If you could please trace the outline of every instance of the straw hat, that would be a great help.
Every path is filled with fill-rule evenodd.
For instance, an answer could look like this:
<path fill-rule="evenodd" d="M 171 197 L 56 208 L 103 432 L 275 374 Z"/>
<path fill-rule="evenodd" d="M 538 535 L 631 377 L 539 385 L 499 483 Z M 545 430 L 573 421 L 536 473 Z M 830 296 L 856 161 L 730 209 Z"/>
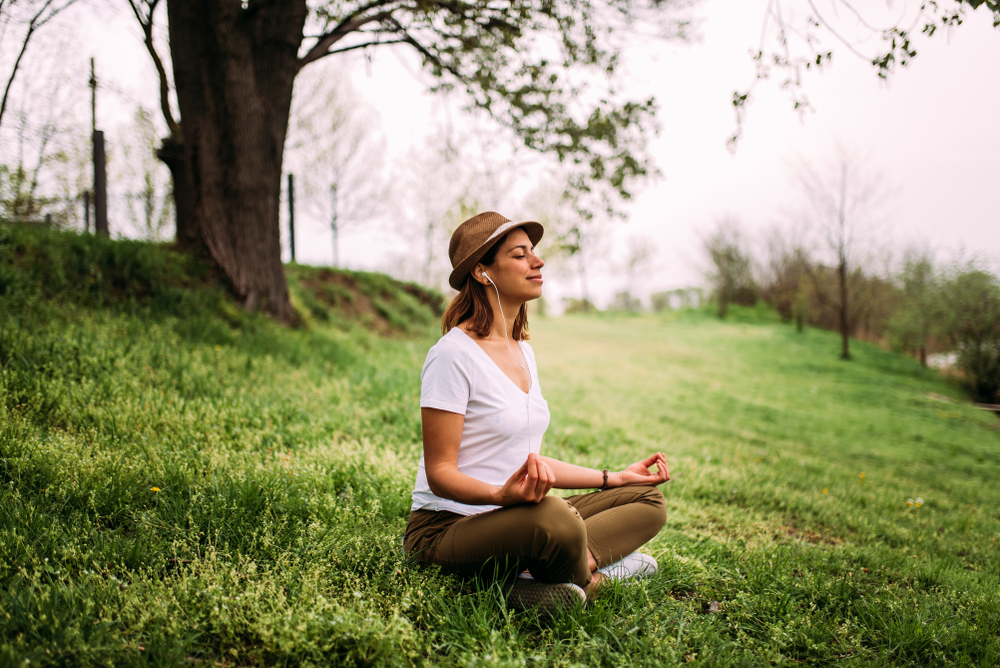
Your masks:
<path fill-rule="evenodd" d="M 532 243 L 537 244 L 543 236 L 544 230 L 541 224 L 533 221 L 513 222 L 496 212 L 483 212 L 463 222 L 452 235 L 449 247 L 449 255 L 453 268 L 448 282 L 453 289 L 460 290 L 468 274 L 494 244 L 510 231 L 518 227 L 523 227 Z"/>

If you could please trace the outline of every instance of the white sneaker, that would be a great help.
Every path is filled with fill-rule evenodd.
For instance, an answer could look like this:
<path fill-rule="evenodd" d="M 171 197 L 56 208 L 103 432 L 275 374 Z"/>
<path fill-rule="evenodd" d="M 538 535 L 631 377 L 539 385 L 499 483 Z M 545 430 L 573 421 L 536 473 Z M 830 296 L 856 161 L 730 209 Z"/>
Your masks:
<path fill-rule="evenodd" d="M 652 556 L 639 552 L 633 552 L 619 561 L 597 570 L 611 580 L 620 581 L 635 578 L 649 577 L 656 573 L 658 566 L 657 562 Z"/>
<path fill-rule="evenodd" d="M 537 608 L 539 612 L 546 613 L 551 612 L 557 608 L 564 608 L 583 607 L 586 602 L 586 595 L 583 589 L 572 583 L 545 584 L 537 581 L 528 574 L 527 577 L 519 576 L 511 587 L 509 593 L 509 604 L 516 609 L 521 610 Z"/>

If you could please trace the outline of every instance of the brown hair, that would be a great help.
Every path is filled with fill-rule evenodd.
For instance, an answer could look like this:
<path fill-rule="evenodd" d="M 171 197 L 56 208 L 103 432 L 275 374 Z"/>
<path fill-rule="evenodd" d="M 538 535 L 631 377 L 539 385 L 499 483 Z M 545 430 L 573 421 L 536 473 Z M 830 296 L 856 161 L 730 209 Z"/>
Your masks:
<path fill-rule="evenodd" d="M 461 290 L 451 301 L 442 318 L 442 333 L 445 334 L 460 323 L 468 321 L 469 330 L 484 338 L 490 335 L 493 325 L 493 311 L 486 294 L 486 287 L 472 278 L 471 272 L 466 278 Z M 522 304 L 513 324 L 512 337 L 514 341 L 528 340 L 527 304 Z M 485 254 L 479 262 L 486 266 L 492 266 L 495 262 L 497 254 L 507 235 L 503 235 Z"/>

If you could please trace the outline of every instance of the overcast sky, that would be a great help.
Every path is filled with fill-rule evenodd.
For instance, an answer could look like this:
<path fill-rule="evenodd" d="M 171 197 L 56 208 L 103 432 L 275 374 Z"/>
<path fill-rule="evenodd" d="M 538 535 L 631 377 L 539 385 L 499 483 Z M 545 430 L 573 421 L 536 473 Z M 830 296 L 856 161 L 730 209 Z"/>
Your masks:
<path fill-rule="evenodd" d="M 724 144 L 736 126 L 728 100 L 736 89 L 745 90 L 754 75 L 748 52 L 757 46 L 766 3 L 713 0 L 698 6 L 700 40 L 689 44 L 645 40 L 627 54 L 631 74 L 628 91 L 639 98 L 652 92 L 660 103 L 661 132 L 651 148 L 663 178 L 646 188 L 631 207 L 631 221 L 617 230 L 617 254 L 623 253 L 628 236 L 646 236 L 656 244 L 661 256 L 647 274 L 647 292 L 700 282 L 699 233 L 723 216 L 738 217 L 751 231 L 786 221 L 799 196 L 794 181 L 795 160 L 829 161 L 839 145 L 868 158 L 865 167 L 887 179 L 895 193 L 885 206 L 884 226 L 898 248 L 915 241 L 945 251 L 975 251 L 1000 258 L 1000 210 L 997 206 L 1000 176 L 1000 93 L 1000 34 L 985 11 L 973 12 L 961 29 L 918 42 L 919 56 L 886 83 L 878 79 L 873 67 L 827 38 L 836 55 L 832 65 L 806 76 L 804 90 L 814 110 L 800 117 L 774 80 L 757 86 L 741 140 L 734 154 Z M 420 132 L 427 119 L 414 108 L 436 106 L 421 99 L 421 89 L 396 58 L 381 58 L 372 66 L 372 77 L 358 80 L 368 96 L 376 101 L 393 146 Z M 604 266 L 594 291 L 607 300 L 618 289 L 611 266 Z M 383 75 L 396 83 L 390 87 L 382 86 Z M 574 285 L 551 286 L 572 293 Z"/>
<path fill-rule="evenodd" d="M 745 90 L 754 76 L 749 54 L 758 44 L 767 0 L 704 0 L 693 9 L 699 38 L 689 43 L 636 38 L 626 53 L 627 73 L 623 93 L 639 99 L 654 94 L 660 105 L 661 132 L 649 148 L 663 177 L 645 187 L 629 208 L 630 221 L 617 226 L 605 255 L 620 258 L 630 237 L 648 238 L 658 249 L 657 259 L 641 277 L 640 294 L 701 283 L 699 236 L 721 216 L 737 217 L 752 232 L 787 220 L 798 199 L 793 170 L 797 159 L 817 164 L 832 157 L 838 145 L 865 156 L 865 168 L 886 178 L 894 194 L 885 207 L 883 227 L 898 249 L 910 242 L 924 242 L 948 257 L 961 249 L 1000 259 L 1000 213 L 996 204 L 1000 187 L 1000 36 L 985 10 L 969 12 L 965 26 L 915 43 L 920 55 L 886 83 L 877 78 L 874 68 L 825 34 L 825 46 L 835 51 L 834 63 L 805 77 L 803 90 L 814 108 L 802 117 L 791 109 L 790 99 L 772 79 L 757 86 L 737 151 L 727 151 L 726 141 L 736 126 L 729 101 L 734 90 Z M 354 86 L 377 113 L 377 125 L 385 135 L 390 167 L 424 144 L 428 128 L 440 126 L 442 118 L 461 126 L 463 122 L 458 102 L 429 95 L 415 58 L 400 46 L 375 54 L 370 64 L 354 59 Z M 153 109 L 158 101 L 148 82 L 152 68 L 127 15 L 117 9 L 119 20 L 81 20 L 81 60 L 96 52 L 106 81 L 117 89 L 104 113 L 121 118 L 130 102 L 140 100 Z M 362 227 L 342 235 L 341 258 L 355 269 L 393 270 L 385 246 L 393 244 L 393 232 L 369 233 Z M 320 223 L 303 227 L 298 245 L 300 262 L 328 263 L 332 255 L 328 234 Z M 623 287 L 611 261 L 596 266 L 591 288 L 600 304 Z M 578 293 L 573 277 L 553 275 L 546 288 L 551 298 Z M 873 54 L 877 45 L 867 43 L 857 48 Z"/>

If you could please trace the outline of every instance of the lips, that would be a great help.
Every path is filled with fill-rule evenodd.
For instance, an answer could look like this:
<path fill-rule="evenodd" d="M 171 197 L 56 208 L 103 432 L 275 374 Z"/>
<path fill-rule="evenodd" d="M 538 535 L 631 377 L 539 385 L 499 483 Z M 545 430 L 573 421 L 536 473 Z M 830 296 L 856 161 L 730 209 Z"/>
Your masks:
<path fill-rule="evenodd" d="M 540 273 L 539 275 L 528 277 L 528 280 L 542 282 L 542 276 Z"/>

